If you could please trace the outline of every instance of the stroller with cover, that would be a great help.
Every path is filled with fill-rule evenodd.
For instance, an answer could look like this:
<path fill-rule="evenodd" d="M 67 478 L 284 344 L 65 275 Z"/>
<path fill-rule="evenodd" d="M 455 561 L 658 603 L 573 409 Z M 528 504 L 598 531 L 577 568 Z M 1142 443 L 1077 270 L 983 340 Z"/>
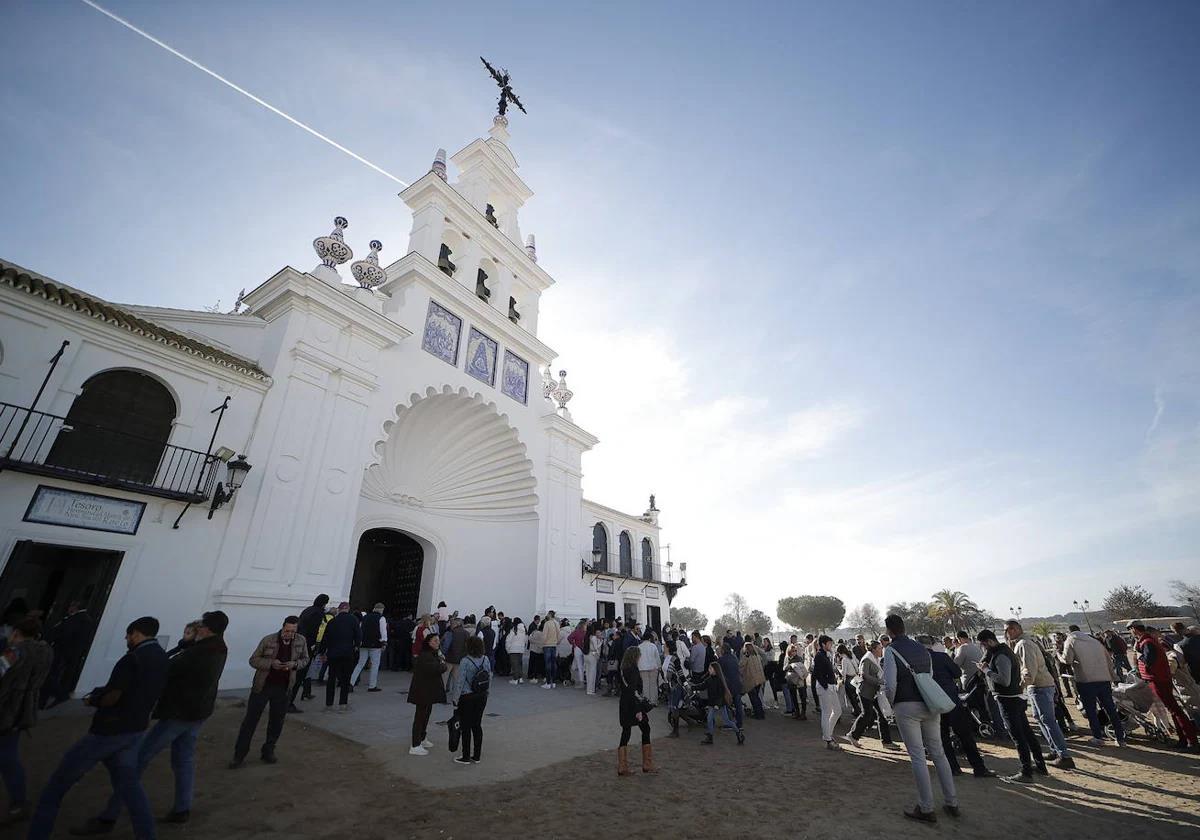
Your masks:
<path fill-rule="evenodd" d="M 1160 704 L 1147 682 L 1132 677 L 1132 682 L 1120 683 L 1113 688 L 1113 696 L 1117 711 L 1128 734 L 1140 727 L 1148 737 L 1165 744 L 1172 742 L 1173 738 L 1161 715 L 1155 713 L 1155 704 Z M 1111 737 L 1115 737 L 1111 723 L 1106 723 L 1106 733 Z"/>

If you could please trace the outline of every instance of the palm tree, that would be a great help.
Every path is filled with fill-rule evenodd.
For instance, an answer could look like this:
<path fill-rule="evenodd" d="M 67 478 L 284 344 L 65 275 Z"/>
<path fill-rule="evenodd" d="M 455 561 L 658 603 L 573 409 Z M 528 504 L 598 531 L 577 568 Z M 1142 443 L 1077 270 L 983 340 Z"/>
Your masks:
<path fill-rule="evenodd" d="M 962 591 L 943 590 L 933 594 L 929 607 L 929 616 L 942 623 L 948 628 L 956 630 L 968 630 L 974 625 L 974 620 L 982 610 Z"/>
<path fill-rule="evenodd" d="M 1057 625 L 1052 622 L 1043 620 L 1036 623 L 1030 628 L 1030 632 L 1034 635 L 1044 640 L 1048 640 L 1056 630 Z"/>

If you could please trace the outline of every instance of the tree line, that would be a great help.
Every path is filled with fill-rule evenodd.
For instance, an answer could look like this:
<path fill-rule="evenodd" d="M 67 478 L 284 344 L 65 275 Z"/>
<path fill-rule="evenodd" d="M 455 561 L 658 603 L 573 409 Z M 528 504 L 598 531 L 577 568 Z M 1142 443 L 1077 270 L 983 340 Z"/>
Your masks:
<path fill-rule="evenodd" d="M 778 599 L 775 614 L 784 627 L 817 633 L 830 631 L 842 627 L 876 636 L 883 630 L 883 614 L 895 614 L 903 617 L 908 632 L 913 635 L 926 634 L 937 636 L 961 630 L 972 633 L 999 625 L 998 618 L 961 591 L 945 589 L 934 593 L 925 601 L 898 602 L 889 604 L 883 613 L 872 603 L 864 603 L 847 612 L 845 603 L 838 597 L 827 595 L 799 595 Z M 1118 618 L 1151 617 L 1175 614 L 1184 608 L 1160 605 L 1148 590 L 1139 585 L 1122 584 L 1110 589 L 1100 609 Z M 725 612 L 713 622 L 711 634 L 718 639 L 729 629 L 750 633 L 769 634 L 774 626 L 772 618 L 761 610 L 751 609 L 746 597 L 732 592 L 724 602 Z M 681 606 L 672 608 L 672 621 L 689 630 L 709 627 L 708 616 L 693 607 Z M 1200 585 L 1173 579 L 1170 583 L 1172 595 L 1193 611 L 1200 605 Z"/>

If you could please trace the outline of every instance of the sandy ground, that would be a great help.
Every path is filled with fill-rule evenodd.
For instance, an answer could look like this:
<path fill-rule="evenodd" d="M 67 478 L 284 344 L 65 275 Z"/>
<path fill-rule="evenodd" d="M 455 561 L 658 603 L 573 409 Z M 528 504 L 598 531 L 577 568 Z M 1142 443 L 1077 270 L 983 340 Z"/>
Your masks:
<path fill-rule="evenodd" d="M 656 711 L 655 749 L 660 775 L 617 778 L 613 748 L 534 769 L 522 778 L 488 784 L 486 736 L 483 764 L 469 768 L 452 764 L 442 728 L 430 733 L 439 746 L 428 758 L 392 756 L 381 763 L 378 752 L 313 725 L 322 714 L 290 715 L 279 748 L 280 764 L 269 766 L 257 761 L 257 739 L 244 769 L 226 770 L 241 711 L 225 701 L 202 733 L 194 818 L 187 826 L 160 826 L 162 838 L 379 838 L 576 837 L 741 838 L 754 834 L 805 838 L 1040 837 L 1066 838 L 1139 836 L 1153 840 L 1200 836 L 1200 756 L 1153 750 L 1137 739 L 1129 750 L 1092 749 L 1075 737 L 1077 772 L 1058 772 L 1027 788 L 963 776 L 957 781 L 964 816 L 958 823 L 943 815 L 935 827 L 910 823 L 899 816 L 914 794 L 908 760 L 868 742 L 866 749 L 831 753 L 822 750 L 816 721 L 798 722 L 769 712 L 767 721 L 749 721 L 744 748 L 722 733 L 713 747 L 701 747 L 696 730 L 672 741 Z M 44 719 L 22 747 L 34 796 L 66 746 L 85 731 L 88 718 L 73 713 Z M 55 837 L 97 810 L 109 791 L 103 769 L 92 772 L 66 799 Z M 423 762 L 427 775 L 471 774 L 481 785 L 433 790 L 385 768 L 402 761 Z M 145 781 L 156 814 L 170 807 L 171 776 L 165 752 L 152 764 Z M 1013 749 L 986 745 L 992 768 L 1013 773 L 1018 768 Z M 589 698 L 591 706 L 580 706 L 579 715 L 609 714 L 614 722 L 612 744 L 617 738 L 615 701 Z M 109 837 L 131 837 L 125 818 Z M 531 751 L 539 747 L 533 730 L 525 738 Z M 17 837 L 22 832 L 0 828 L 2 838 Z M 485 721 L 485 727 L 514 726 L 518 723 Z"/>

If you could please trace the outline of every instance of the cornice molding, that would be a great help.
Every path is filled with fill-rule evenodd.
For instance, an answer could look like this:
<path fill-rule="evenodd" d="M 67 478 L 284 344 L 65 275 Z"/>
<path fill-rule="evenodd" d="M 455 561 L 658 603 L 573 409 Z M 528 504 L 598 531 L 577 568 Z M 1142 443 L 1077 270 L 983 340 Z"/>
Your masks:
<path fill-rule="evenodd" d="M 391 346 L 412 335 L 411 331 L 365 305 L 320 279 L 287 265 L 244 297 L 243 301 L 250 313 L 269 321 L 275 320 L 294 307 L 333 317 L 338 326 L 350 328 L 379 349 Z"/>

